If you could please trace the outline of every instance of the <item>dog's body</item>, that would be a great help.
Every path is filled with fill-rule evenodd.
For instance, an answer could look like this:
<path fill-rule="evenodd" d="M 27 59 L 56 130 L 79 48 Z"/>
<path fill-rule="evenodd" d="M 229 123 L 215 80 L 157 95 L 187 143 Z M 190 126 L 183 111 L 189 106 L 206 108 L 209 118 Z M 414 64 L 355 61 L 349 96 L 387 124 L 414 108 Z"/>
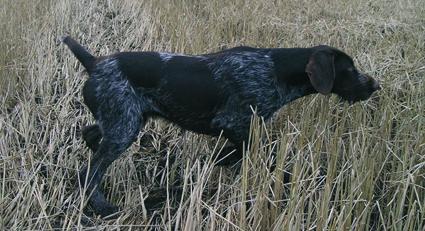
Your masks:
<path fill-rule="evenodd" d="M 267 120 L 284 105 L 298 98 L 318 92 L 323 94 L 336 93 L 346 100 L 353 102 L 369 98 L 372 93 L 380 88 L 378 83 L 370 77 L 357 71 L 350 57 L 337 49 L 326 46 L 307 48 L 289 48 L 265 49 L 246 47 L 238 47 L 215 53 L 195 56 L 153 52 L 124 52 L 105 57 L 96 58 L 89 53 L 74 40 L 67 36 L 62 40 L 73 52 L 87 70 L 90 76 L 83 89 L 84 100 L 98 123 L 86 128 L 82 135 L 95 154 L 89 168 L 85 168 L 80 174 L 81 179 L 85 179 L 86 173 L 91 181 L 88 185 L 88 190 L 94 190 L 89 202 L 97 212 L 104 216 L 116 211 L 116 207 L 109 204 L 99 189 L 94 188 L 99 184 L 104 173 L 109 165 L 133 143 L 147 118 L 162 117 L 188 130 L 217 137 L 221 133 L 235 145 L 236 152 L 220 163 L 225 164 L 232 163 L 242 157 L 242 145 L 248 138 L 252 108 L 256 108 L 257 114 Z"/>

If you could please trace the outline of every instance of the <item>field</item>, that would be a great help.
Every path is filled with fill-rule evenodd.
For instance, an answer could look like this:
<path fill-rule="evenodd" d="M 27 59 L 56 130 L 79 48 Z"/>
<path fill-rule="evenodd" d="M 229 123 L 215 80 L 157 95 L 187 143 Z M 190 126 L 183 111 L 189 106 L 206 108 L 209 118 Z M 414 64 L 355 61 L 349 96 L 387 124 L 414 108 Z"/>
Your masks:
<path fill-rule="evenodd" d="M 275 1 L 259 0 L 211 1 L 179 0 L 136 1 L 128 0 L 0 0 L 0 102 L 0 230 L 99 229 L 200 230 L 425 230 L 425 0 L 340 0 L 289 0 Z M 379 80 L 383 88 L 368 101 L 351 105 L 341 103 L 336 96 L 311 95 L 285 106 L 268 124 L 261 123 L 261 118 L 253 117 L 250 143 L 242 163 L 232 167 L 214 167 L 210 157 L 224 145 L 225 140 L 190 133 L 162 120 L 150 121 L 131 148 L 109 168 L 102 185 L 109 200 L 120 206 L 123 211 L 117 219 L 102 219 L 91 214 L 84 206 L 87 201 L 76 180 L 78 172 L 92 155 L 80 138 L 81 127 L 93 123 L 93 119 L 82 102 L 81 88 L 87 76 L 82 67 L 65 46 L 57 42 L 57 37 L 70 34 L 98 56 L 118 51 L 163 51 L 194 54 L 210 52 L 239 45 L 259 47 L 303 47 L 326 44 L 342 49 L 352 56 L 360 69 Z M 270 173 L 269 167 L 273 149 L 277 152 L 277 169 Z"/>

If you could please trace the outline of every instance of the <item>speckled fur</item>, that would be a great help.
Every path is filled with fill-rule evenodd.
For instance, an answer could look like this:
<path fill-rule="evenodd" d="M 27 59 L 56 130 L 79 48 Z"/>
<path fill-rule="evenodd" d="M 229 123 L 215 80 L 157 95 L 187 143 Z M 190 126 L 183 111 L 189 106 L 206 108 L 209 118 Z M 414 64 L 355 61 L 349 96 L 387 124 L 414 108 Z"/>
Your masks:
<path fill-rule="evenodd" d="M 252 110 L 255 109 L 257 114 L 263 117 L 267 120 L 279 109 L 285 104 L 302 96 L 305 93 L 303 87 L 292 89 L 282 89 L 277 83 L 274 74 L 274 64 L 268 52 L 253 52 L 247 51 L 227 54 L 219 59 L 213 59 L 209 64 L 214 74 L 214 78 L 224 87 L 226 92 L 231 92 L 229 99 L 212 120 L 212 125 L 224 130 L 228 137 L 235 143 L 240 143 L 247 140 Z"/>
<path fill-rule="evenodd" d="M 133 87 L 119 68 L 118 61 L 111 57 L 98 63 L 90 75 L 90 80 L 96 86 L 95 91 L 97 106 L 93 109 L 98 127 L 91 127 L 92 131 L 96 129 L 101 132 L 102 142 L 96 145 L 100 138 L 87 144 L 97 146 L 95 155 L 90 165 L 90 169 L 96 169 L 87 175 L 91 180 L 88 189 L 94 191 L 90 201 L 93 207 L 103 208 L 98 211 L 108 211 L 108 214 L 117 209 L 113 206 L 108 204 L 97 186 L 100 182 L 108 166 L 126 150 L 136 138 L 141 127 L 146 119 L 151 115 L 161 116 L 167 119 L 171 117 L 169 113 L 161 110 L 154 102 L 165 97 L 168 102 L 172 102 L 173 98 L 167 97 L 166 90 L 160 85 L 156 90 Z M 273 62 L 267 53 L 239 52 L 234 54 L 229 54 L 222 58 L 198 58 L 206 61 L 213 74 L 213 79 L 227 92 L 231 92 L 227 101 L 214 112 L 214 116 L 205 115 L 211 130 L 204 133 L 212 135 L 217 135 L 223 130 L 226 137 L 238 146 L 248 139 L 248 135 L 252 108 L 256 108 L 259 115 L 268 119 L 283 105 L 303 95 L 304 87 L 284 89 L 278 86 L 273 71 Z M 196 123 L 196 121 L 203 121 L 202 115 L 187 110 L 183 119 L 190 123 Z M 175 55 L 162 53 L 161 57 L 165 63 L 172 60 Z M 87 167 L 80 174 L 80 179 L 85 179 L 87 172 Z M 182 107 L 180 111 L 186 111 Z M 178 103 L 173 104 L 178 107 Z"/>

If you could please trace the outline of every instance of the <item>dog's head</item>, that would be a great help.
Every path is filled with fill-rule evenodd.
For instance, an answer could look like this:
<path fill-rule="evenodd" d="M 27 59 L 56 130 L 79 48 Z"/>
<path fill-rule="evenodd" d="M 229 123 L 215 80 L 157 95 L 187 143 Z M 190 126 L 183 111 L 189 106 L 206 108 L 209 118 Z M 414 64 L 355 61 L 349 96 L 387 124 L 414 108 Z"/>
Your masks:
<path fill-rule="evenodd" d="M 343 99 L 352 103 L 355 102 L 368 99 L 372 94 L 374 92 L 381 89 L 379 83 L 374 79 L 368 75 L 357 70 L 351 57 L 341 51 L 331 47 L 325 46 L 318 46 L 309 59 L 309 61 L 306 67 L 306 71 L 309 77 L 311 83 L 315 90 L 323 94 L 335 93 Z"/>

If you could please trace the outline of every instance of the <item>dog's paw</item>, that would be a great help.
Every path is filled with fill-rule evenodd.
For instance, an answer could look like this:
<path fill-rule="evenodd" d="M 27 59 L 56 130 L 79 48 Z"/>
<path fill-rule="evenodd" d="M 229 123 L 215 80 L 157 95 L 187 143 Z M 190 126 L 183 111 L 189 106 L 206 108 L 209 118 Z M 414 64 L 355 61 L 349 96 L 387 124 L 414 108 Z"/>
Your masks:
<path fill-rule="evenodd" d="M 232 157 L 234 156 L 231 156 L 227 157 L 223 159 L 222 159 L 215 163 L 216 166 L 233 166 L 237 164 L 241 161 L 241 158 L 237 157 L 237 158 Z"/>
<path fill-rule="evenodd" d="M 95 214 L 99 215 L 101 218 L 106 219 L 114 219 L 118 218 L 120 214 L 120 210 L 119 207 L 111 204 L 104 204 L 106 205 L 99 206 L 95 208 L 93 207 Z"/>

